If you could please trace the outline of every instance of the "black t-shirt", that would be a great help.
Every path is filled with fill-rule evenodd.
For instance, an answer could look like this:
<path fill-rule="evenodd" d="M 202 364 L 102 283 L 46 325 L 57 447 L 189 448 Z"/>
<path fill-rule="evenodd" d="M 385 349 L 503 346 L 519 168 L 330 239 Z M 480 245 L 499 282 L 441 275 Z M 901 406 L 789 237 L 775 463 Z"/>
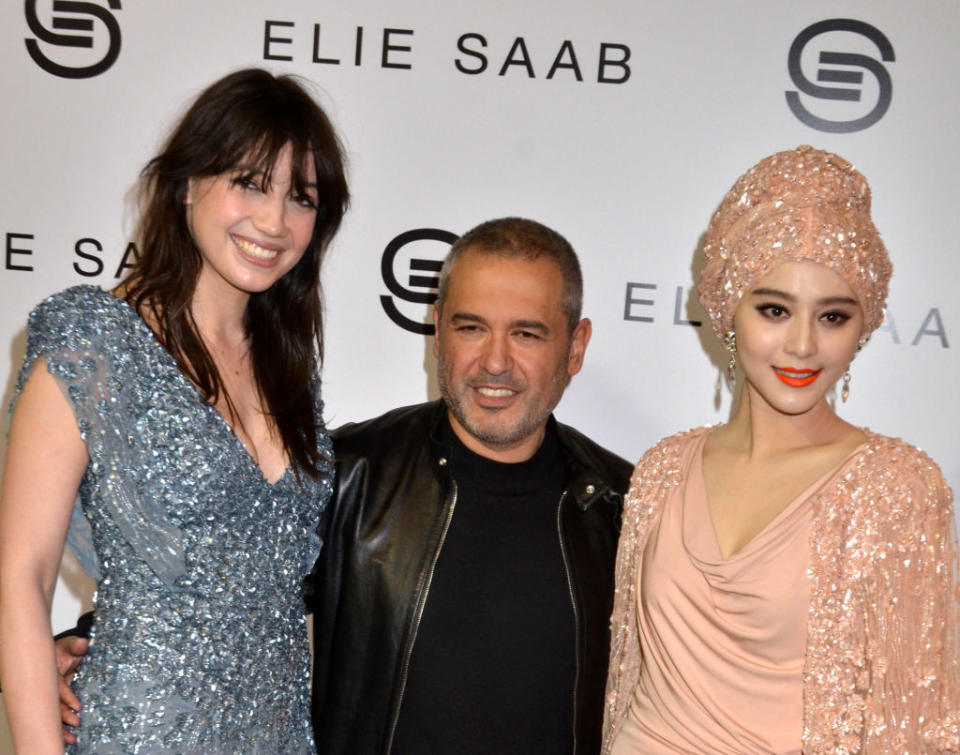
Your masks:
<path fill-rule="evenodd" d="M 505 465 L 474 454 L 461 444 L 445 421 L 444 440 L 450 451 L 448 466 L 458 488 L 453 514 L 436 566 L 413 650 L 392 749 L 396 755 L 557 754 L 572 752 L 575 637 L 573 607 L 559 538 L 558 507 L 563 488 L 563 467 L 553 419 L 542 444 L 530 461 Z"/>

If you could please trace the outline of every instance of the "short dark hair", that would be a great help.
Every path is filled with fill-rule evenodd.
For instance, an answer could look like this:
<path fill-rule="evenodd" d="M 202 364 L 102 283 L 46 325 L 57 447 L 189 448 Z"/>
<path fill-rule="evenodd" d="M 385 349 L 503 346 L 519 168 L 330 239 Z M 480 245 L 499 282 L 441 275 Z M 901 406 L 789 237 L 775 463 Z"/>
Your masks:
<path fill-rule="evenodd" d="M 521 257 L 530 261 L 546 256 L 556 263 L 562 275 L 563 285 L 561 307 L 568 321 L 568 329 L 571 333 L 581 319 L 583 288 L 582 274 L 578 258 L 570 243 L 559 233 L 536 221 L 518 217 L 505 217 L 484 222 L 463 234 L 452 246 L 444 261 L 440 275 L 437 303 L 438 309 L 442 311 L 451 270 L 459 257 L 468 250 L 501 255 L 505 257 Z"/>

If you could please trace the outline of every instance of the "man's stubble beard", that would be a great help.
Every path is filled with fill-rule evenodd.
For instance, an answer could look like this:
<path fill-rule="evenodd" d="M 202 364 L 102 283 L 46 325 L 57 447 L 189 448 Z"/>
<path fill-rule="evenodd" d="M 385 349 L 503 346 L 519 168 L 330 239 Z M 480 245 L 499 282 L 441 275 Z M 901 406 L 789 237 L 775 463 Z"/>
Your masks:
<path fill-rule="evenodd" d="M 455 395 L 449 384 L 442 347 L 438 355 L 437 364 L 438 384 L 441 396 L 450 412 L 461 426 L 473 437 L 491 448 L 503 449 L 513 447 L 538 431 L 546 422 L 570 381 L 570 377 L 563 367 L 567 361 L 566 356 L 551 380 L 554 390 L 554 400 L 550 401 L 548 406 L 526 406 L 523 415 L 510 427 L 485 429 L 476 425 L 468 416 L 465 406 L 465 397 Z M 488 383 L 508 382 L 491 375 Z M 464 393 L 470 389 L 469 383 L 464 383 Z"/>

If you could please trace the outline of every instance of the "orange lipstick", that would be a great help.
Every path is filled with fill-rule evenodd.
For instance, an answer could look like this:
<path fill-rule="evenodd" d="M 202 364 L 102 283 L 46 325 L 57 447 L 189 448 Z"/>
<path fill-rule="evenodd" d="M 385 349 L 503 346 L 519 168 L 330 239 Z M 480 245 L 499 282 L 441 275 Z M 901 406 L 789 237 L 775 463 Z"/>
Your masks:
<path fill-rule="evenodd" d="M 804 370 L 782 367 L 773 367 L 774 372 L 780 381 L 789 386 L 795 388 L 800 388 L 808 386 L 814 382 L 819 376 L 822 370 Z"/>

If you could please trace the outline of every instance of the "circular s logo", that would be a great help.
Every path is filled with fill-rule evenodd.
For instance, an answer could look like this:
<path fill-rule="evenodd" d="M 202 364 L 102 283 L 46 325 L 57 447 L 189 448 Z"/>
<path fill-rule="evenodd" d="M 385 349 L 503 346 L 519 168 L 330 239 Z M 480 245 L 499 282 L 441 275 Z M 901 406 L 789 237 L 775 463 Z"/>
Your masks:
<path fill-rule="evenodd" d="M 433 335 L 434 325 L 421 319 L 412 319 L 402 313 L 395 302 L 394 297 L 406 302 L 430 305 L 436 301 L 440 272 L 443 260 L 458 235 L 441 229 L 423 228 L 407 231 L 398 235 L 389 242 L 382 255 L 381 270 L 383 281 L 393 296 L 383 295 L 379 298 L 384 311 L 393 322 L 408 331 L 424 335 Z M 405 286 L 400 280 L 403 275 L 407 276 Z M 402 271 L 399 278 L 396 272 L 398 268 Z"/>
<path fill-rule="evenodd" d="M 865 22 L 849 19 L 832 19 L 815 23 L 800 32 L 791 45 L 788 56 L 789 75 L 799 91 L 815 99 L 859 104 L 864 93 L 868 93 L 872 108 L 863 115 L 863 107 L 835 106 L 832 114 L 849 117 L 836 119 L 829 119 L 813 113 L 804 105 L 798 91 L 786 91 L 786 100 L 793 114 L 806 125 L 824 132 L 845 133 L 863 130 L 873 125 L 883 117 L 891 103 L 893 86 L 890 75 L 883 63 L 895 61 L 893 46 L 885 35 L 875 27 Z M 805 74 L 803 66 L 805 49 L 818 36 L 839 31 L 843 36 L 833 34 L 829 42 L 847 49 L 842 51 L 821 49 L 815 64 L 816 84 Z M 880 59 L 853 50 L 864 48 L 863 39 L 869 40 L 879 53 Z M 864 84 L 864 70 L 871 74 L 873 80 Z"/>
<path fill-rule="evenodd" d="M 29 56 L 46 72 L 60 77 L 74 79 L 94 77 L 109 69 L 118 58 L 121 45 L 121 35 L 119 26 L 111 10 L 121 10 L 120 0 L 107 0 L 109 9 L 91 2 L 81 2 L 74 0 L 53 0 L 51 23 L 49 29 L 40 22 L 37 13 L 37 0 L 25 0 L 25 15 L 28 26 L 36 38 L 24 39 Z M 40 42 L 62 48 L 94 49 L 95 20 L 99 20 L 107 32 L 106 49 L 98 60 L 91 62 L 87 59 L 79 60 L 77 64 L 71 65 L 53 60 L 41 49 Z M 66 53 L 64 57 L 79 57 Z"/>

